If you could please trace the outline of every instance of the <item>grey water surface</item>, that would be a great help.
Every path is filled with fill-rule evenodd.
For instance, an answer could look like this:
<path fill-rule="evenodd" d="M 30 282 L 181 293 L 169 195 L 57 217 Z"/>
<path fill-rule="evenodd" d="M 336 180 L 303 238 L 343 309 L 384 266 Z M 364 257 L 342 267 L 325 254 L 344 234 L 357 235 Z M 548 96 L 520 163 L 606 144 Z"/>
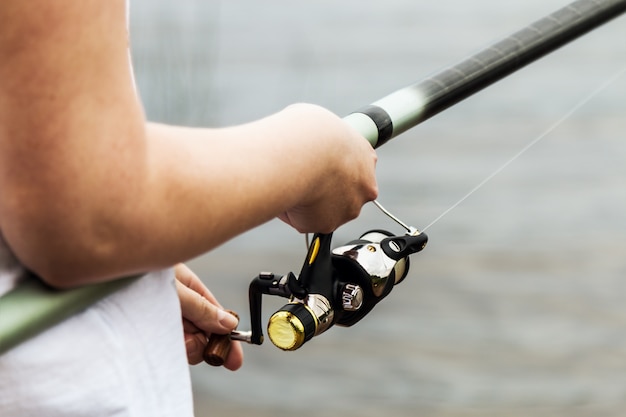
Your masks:
<path fill-rule="evenodd" d="M 588 100 L 588 95 L 626 66 L 626 17 L 621 17 L 404 134 L 379 149 L 380 202 L 409 224 L 423 228 L 540 135 L 549 133 L 428 230 L 430 245 L 413 259 L 409 276 L 356 327 L 331 329 L 295 352 L 283 352 L 271 345 L 245 346 L 245 367 L 234 373 L 200 364 L 192 369 L 197 416 L 457 416 L 623 416 L 626 408 L 626 73 Z M 131 39 L 137 82 L 150 120 L 197 126 L 225 126 L 260 118 L 296 101 L 313 102 L 344 115 L 453 63 L 568 3 L 561 0 L 492 1 L 484 0 L 286 1 L 132 0 L 131 5 Z M 242 315 L 242 329 L 250 328 L 246 287 L 259 271 L 298 271 L 305 255 L 304 237 L 278 221 L 269 222 L 190 262 L 222 303 Z M 337 246 L 372 228 L 403 231 L 369 204 L 359 218 L 335 232 Z M 284 302 L 280 299 L 264 298 L 264 321 Z M 586 99 L 585 104 L 568 117 L 563 116 Z"/>

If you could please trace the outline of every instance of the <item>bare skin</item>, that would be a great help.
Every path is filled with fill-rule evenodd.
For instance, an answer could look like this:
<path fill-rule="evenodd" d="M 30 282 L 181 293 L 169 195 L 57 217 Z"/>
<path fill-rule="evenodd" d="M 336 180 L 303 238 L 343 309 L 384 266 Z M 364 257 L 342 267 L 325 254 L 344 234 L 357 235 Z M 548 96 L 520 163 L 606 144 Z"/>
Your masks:
<path fill-rule="evenodd" d="M 363 204 L 377 197 L 375 174 L 376 155 L 367 141 L 335 115 L 319 106 L 296 104 L 263 119 L 239 126 L 211 129 L 160 125 L 146 121 L 133 81 L 129 57 L 125 0 L 5 0 L 0 7 L 0 203 L 0 230 L 20 261 L 52 286 L 67 288 L 172 266 L 211 250 L 231 238 L 273 218 L 281 218 L 300 232 L 329 232 L 358 215 Z M 195 284 L 187 286 L 205 298 L 209 295 Z"/>
<path fill-rule="evenodd" d="M 203 283 L 185 264 L 178 264 L 175 268 L 177 290 L 180 298 L 188 362 L 193 365 L 203 362 L 203 352 L 211 333 L 222 334 L 228 333 L 236 327 L 239 321 L 233 316 L 225 312 L 223 308 L 207 287 Z M 223 366 L 232 371 L 239 369 L 243 362 L 243 352 L 240 342 L 232 341 L 231 350 Z"/>

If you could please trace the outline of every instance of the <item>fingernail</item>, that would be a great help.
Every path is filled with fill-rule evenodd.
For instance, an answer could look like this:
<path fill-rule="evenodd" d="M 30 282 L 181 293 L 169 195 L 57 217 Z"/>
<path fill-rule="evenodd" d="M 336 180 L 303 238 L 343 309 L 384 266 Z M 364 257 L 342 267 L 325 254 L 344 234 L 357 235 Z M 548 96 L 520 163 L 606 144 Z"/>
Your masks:
<path fill-rule="evenodd" d="M 217 314 L 218 322 L 224 327 L 229 329 L 233 329 L 237 327 L 238 323 L 238 319 L 230 313 L 220 309 Z"/>

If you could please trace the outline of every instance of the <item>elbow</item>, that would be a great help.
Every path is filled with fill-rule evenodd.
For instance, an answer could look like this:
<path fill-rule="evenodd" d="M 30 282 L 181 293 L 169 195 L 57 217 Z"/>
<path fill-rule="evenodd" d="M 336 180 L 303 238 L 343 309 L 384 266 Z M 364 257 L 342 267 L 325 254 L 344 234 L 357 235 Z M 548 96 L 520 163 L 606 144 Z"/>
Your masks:
<path fill-rule="evenodd" d="M 113 272 L 102 268 L 103 265 L 113 265 L 110 261 L 115 250 L 110 239 L 100 231 L 101 227 L 96 227 L 79 211 L 66 210 L 60 211 L 52 204 L 30 199 L 22 199 L 14 205 L 14 209 L 3 207 L 1 218 L 2 233 L 6 242 L 22 265 L 50 286 L 61 289 L 66 289 L 113 278 Z"/>
<path fill-rule="evenodd" d="M 21 264 L 28 270 L 34 274 L 49 286 L 60 289 L 68 289 L 92 282 L 100 277 L 94 275 L 81 259 L 85 259 L 85 250 L 68 239 L 50 239 L 46 241 L 44 235 L 32 236 L 29 232 L 25 232 L 18 227 L 11 227 L 4 231 L 7 243 Z"/>
<path fill-rule="evenodd" d="M 98 245 L 85 239 L 66 236 L 45 240 L 40 236 L 32 237 L 22 234 L 19 239 L 6 238 L 7 242 L 20 262 L 25 268 L 51 287 L 59 289 L 69 289 L 86 285 L 107 281 L 124 276 L 141 272 L 139 271 L 132 272 L 122 270 L 118 271 L 114 270 L 115 265 L 111 260 L 110 250 L 102 249 L 102 245 Z"/>

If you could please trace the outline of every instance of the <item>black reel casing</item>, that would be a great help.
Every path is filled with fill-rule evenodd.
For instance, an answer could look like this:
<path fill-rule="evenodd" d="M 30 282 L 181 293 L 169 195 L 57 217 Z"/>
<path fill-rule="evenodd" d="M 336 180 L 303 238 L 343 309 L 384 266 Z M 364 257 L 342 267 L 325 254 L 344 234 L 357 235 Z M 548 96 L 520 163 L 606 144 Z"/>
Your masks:
<path fill-rule="evenodd" d="M 271 316 L 268 326 L 268 334 L 275 345 L 284 350 L 295 350 L 314 336 L 322 333 L 334 324 L 342 326 L 352 326 L 370 312 L 376 304 L 390 293 L 394 285 L 400 282 L 406 277 L 409 267 L 409 255 L 423 250 L 429 238 L 423 233 L 411 235 L 397 236 L 383 230 L 374 230 L 364 234 L 358 240 L 352 241 L 331 251 L 330 247 L 332 234 L 315 234 L 299 276 L 292 273 L 282 276 L 264 272 L 252 280 L 249 291 L 252 328 L 250 342 L 260 345 L 263 341 L 261 322 L 261 294 L 275 295 L 290 298 L 290 302 Z"/>
<path fill-rule="evenodd" d="M 370 261 L 377 261 L 382 264 L 382 260 L 376 259 L 381 257 L 379 246 L 366 238 L 381 235 L 387 237 L 394 236 L 388 232 L 380 230 L 375 230 L 366 233 L 357 240 L 349 242 L 345 245 L 332 251 L 332 264 L 336 272 L 337 278 L 335 288 L 335 305 L 342 306 L 337 313 L 335 323 L 342 326 L 351 326 L 359 321 L 373 309 L 375 305 L 390 293 L 394 286 L 405 278 L 408 272 L 409 264 L 409 257 L 403 258 L 396 262 L 392 268 L 385 268 L 384 276 L 372 275 L 373 271 L 368 271 L 363 263 Z M 361 305 L 356 310 L 348 306 L 350 300 L 346 290 L 354 289 L 357 285 L 363 292 Z M 370 255 L 367 260 L 361 259 L 363 254 Z"/>

